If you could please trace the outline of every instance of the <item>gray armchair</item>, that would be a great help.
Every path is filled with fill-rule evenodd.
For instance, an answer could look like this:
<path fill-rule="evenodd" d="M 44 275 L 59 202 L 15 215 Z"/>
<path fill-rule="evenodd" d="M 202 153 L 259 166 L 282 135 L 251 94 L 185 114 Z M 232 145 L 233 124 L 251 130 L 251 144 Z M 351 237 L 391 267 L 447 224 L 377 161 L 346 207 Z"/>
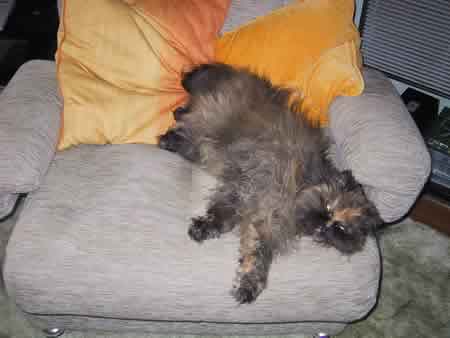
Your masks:
<path fill-rule="evenodd" d="M 175 155 L 149 145 L 83 145 L 61 152 L 55 152 L 59 132 L 61 103 L 58 93 L 54 62 L 32 61 L 22 67 L 0 96 L 0 204 L 2 215 L 7 215 L 18 194 L 28 193 L 8 244 L 3 274 L 8 294 L 32 322 L 50 336 L 60 334 L 63 329 L 123 331 L 133 330 L 175 334 L 244 335 L 339 333 L 346 325 L 367 316 L 376 303 L 380 277 L 380 256 L 376 241 L 370 240 L 362 252 L 348 258 L 331 249 L 318 248 L 308 237 L 301 239 L 298 252 L 275 262 L 269 280 L 269 287 L 253 305 L 237 307 L 228 293 L 237 255 L 237 238 L 230 233 L 219 242 L 211 241 L 199 246 L 186 236 L 188 219 L 203 210 L 208 189 L 215 184 L 213 179 Z M 363 185 L 386 222 L 395 221 L 406 214 L 424 185 L 430 170 L 429 154 L 418 131 L 390 81 L 378 71 L 364 69 L 366 88 L 360 97 L 340 97 L 331 105 L 329 132 L 334 142 L 333 157 L 339 168 L 349 168 Z M 271 0 L 269 8 L 248 2 L 234 1 L 226 27 L 231 28 L 284 2 Z"/>

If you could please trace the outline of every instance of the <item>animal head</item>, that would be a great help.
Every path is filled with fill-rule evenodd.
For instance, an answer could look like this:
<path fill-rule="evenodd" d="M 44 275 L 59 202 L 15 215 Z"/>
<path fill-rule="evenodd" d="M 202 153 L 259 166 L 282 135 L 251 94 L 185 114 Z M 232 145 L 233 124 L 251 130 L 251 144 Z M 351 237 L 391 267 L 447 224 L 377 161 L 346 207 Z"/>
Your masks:
<path fill-rule="evenodd" d="M 324 245 L 333 247 L 345 254 L 351 254 L 362 249 L 368 236 L 374 233 L 376 228 L 382 221 L 374 205 L 366 196 L 361 185 L 357 183 L 349 170 L 334 174 L 331 180 L 305 189 L 298 193 L 296 204 L 296 221 L 302 232 L 306 235 L 311 235 L 314 240 Z"/>

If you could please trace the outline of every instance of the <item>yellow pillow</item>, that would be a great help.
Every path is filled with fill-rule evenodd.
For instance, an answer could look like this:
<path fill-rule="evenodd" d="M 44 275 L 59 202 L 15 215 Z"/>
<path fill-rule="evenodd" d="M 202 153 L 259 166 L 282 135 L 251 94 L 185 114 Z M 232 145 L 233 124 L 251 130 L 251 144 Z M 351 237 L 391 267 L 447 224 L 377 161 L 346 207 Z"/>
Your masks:
<path fill-rule="evenodd" d="M 354 0 L 298 0 L 290 4 L 222 36 L 216 43 L 216 60 L 228 64 L 245 67 L 270 79 L 275 84 L 302 90 L 302 100 L 300 108 L 311 120 L 323 125 L 327 124 L 327 111 L 330 104 L 335 97 L 342 95 L 359 95 L 365 87 L 361 73 L 360 39 L 358 32 L 353 23 Z"/>
<path fill-rule="evenodd" d="M 63 99 L 63 122 L 58 149 L 63 149 L 81 143 L 101 144 L 112 143 L 155 143 L 158 135 L 165 132 L 173 122 L 172 111 L 185 100 L 186 95 L 180 84 L 180 73 L 196 64 L 213 61 L 214 55 L 214 42 L 224 21 L 231 0 L 124 0 L 95 0 L 88 3 L 84 0 L 65 0 L 63 6 L 63 14 L 58 34 L 57 71 L 60 89 Z"/>

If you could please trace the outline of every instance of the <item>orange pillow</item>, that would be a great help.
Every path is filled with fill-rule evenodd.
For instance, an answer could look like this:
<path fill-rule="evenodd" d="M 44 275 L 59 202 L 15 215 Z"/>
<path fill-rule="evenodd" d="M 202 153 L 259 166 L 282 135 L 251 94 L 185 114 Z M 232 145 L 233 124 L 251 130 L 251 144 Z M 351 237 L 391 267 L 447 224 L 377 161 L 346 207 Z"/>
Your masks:
<path fill-rule="evenodd" d="M 90 1 L 88 6 L 84 0 L 65 0 L 63 4 L 63 14 L 58 34 L 57 73 L 64 106 L 59 150 L 81 143 L 101 144 L 112 143 L 155 143 L 158 135 L 165 132 L 173 122 L 172 110 L 184 102 L 186 95 L 180 84 L 180 73 L 196 64 L 213 61 L 214 55 L 214 42 L 224 21 L 231 0 L 123 0 L 100 0 Z"/>
<path fill-rule="evenodd" d="M 361 73 L 360 39 L 358 32 L 353 23 L 354 0 L 297 0 L 291 4 L 274 11 L 222 36 L 215 44 L 216 61 L 247 68 L 270 79 L 274 84 L 301 90 L 303 100 L 300 109 L 312 120 L 324 126 L 327 122 L 327 111 L 330 104 L 335 97 L 342 95 L 359 95 L 365 87 Z"/>

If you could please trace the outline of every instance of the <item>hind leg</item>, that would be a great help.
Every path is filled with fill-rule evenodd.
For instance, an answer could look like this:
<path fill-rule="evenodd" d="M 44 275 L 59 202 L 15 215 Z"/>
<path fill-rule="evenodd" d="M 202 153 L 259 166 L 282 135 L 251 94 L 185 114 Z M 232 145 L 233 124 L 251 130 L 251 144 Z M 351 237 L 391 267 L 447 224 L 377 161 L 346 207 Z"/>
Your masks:
<path fill-rule="evenodd" d="M 184 128 L 180 127 L 178 123 L 174 127 L 169 130 L 164 134 L 159 136 L 158 145 L 160 148 L 171 152 L 178 152 L 181 148 L 185 147 L 188 142 L 187 134 Z M 184 106 L 179 106 L 172 113 L 176 122 L 179 122 L 182 118 L 185 115 L 189 112 L 189 108 Z"/>
<path fill-rule="evenodd" d="M 182 127 L 175 127 L 159 137 L 158 144 L 159 148 L 178 154 L 187 160 L 195 163 L 199 161 L 200 157 L 199 150 L 197 146 L 191 141 L 188 130 Z"/>
<path fill-rule="evenodd" d="M 159 137 L 159 139 L 158 146 L 162 149 L 172 152 L 178 152 L 178 150 L 182 148 L 187 141 L 185 137 L 181 131 L 176 129 L 171 129 Z"/>
<path fill-rule="evenodd" d="M 216 87 L 219 82 L 228 80 L 234 75 L 235 71 L 231 66 L 223 64 L 215 63 L 208 64 L 202 64 L 183 74 L 183 77 L 181 83 L 184 89 L 190 94 L 197 94 L 208 91 L 212 88 Z"/>
<path fill-rule="evenodd" d="M 189 112 L 189 109 L 186 107 L 181 106 L 177 108 L 173 111 L 173 113 L 175 121 L 180 121 L 183 116 Z"/>
<path fill-rule="evenodd" d="M 261 221 L 248 224 L 241 224 L 240 233 L 240 256 L 239 265 L 231 294 L 239 304 L 247 303 L 252 303 L 266 287 L 270 266 L 272 262 L 273 255 L 271 243 L 271 232 L 266 222 Z"/>

